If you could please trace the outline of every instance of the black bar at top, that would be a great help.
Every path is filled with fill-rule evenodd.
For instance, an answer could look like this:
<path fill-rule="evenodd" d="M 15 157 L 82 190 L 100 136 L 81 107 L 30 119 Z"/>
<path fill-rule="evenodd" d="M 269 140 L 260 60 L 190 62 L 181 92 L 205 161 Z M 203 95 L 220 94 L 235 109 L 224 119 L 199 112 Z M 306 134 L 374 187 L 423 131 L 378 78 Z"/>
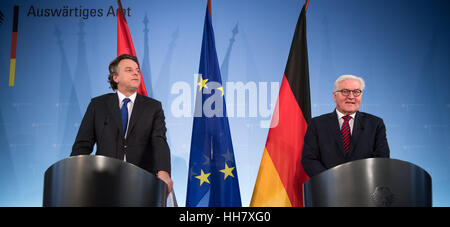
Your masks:
<path fill-rule="evenodd" d="M 19 10 L 19 6 L 15 5 L 17 6 L 14 6 L 14 13 L 13 28 L 13 32 L 17 32 L 18 30 L 18 22 Z"/>

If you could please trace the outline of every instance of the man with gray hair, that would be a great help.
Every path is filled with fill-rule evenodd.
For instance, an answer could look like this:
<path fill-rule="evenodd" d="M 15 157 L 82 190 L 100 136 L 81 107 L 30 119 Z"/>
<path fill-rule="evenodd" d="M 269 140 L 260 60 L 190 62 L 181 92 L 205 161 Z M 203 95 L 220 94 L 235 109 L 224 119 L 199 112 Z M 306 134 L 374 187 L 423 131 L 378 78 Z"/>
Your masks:
<path fill-rule="evenodd" d="M 313 118 L 309 123 L 304 139 L 304 145 L 302 155 L 302 164 L 305 171 L 310 178 L 325 170 L 347 162 L 361 159 L 379 157 L 390 157 L 390 152 L 386 137 L 386 129 L 382 119 L 373 115 L 359 111 L 365 83 L 363 79 L 359 77 L 351 75 L 342 75 L 334 82 L 333 97 L 336 104 L 336 108 L 333 112 Z"/>

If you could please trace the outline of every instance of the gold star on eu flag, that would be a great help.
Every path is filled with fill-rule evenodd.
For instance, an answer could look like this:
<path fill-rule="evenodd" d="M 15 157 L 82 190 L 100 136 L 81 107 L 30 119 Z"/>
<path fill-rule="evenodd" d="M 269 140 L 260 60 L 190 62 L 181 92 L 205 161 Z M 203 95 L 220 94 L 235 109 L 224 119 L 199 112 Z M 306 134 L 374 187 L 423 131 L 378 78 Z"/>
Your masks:
<path fill-rule="evenodd" d="M 201 75 L 200 77 L 200 82 L 197 83 L 198 87 L 199 85 L 199 90 L 200 92 L 202 88 L 208 88 L 206 84 L 208 80 L 209 79 L 203 79 Z"/>
<path fill-rule="evenodd" d="M 225 162 L 225 169 L 220 170 L 220 172 L 224 173 L 224 180 L 229 176 L 233 177 L 234 179 L 234 176 L 232 172 L 235 167 L 233 167 L 229 168 L 227 164 Z"/>
<path fill-rule="evenodd" d="M 224 90 L 222 86 L 218 88 L 216 88 L 222 92 L 222 94 L 220 95 L 224 96 Z"/>
<path fill-rule="evenodd" d="M 206 182 L 209 184 L 210 184 L 209 179 L 208 181 L 208 177 L 212 174 L 210 173 L 205 174 L 201 168 L 201 175 L 194 177 L 200 180 L 200 185 L 201 187 L 203 183 Z"/>

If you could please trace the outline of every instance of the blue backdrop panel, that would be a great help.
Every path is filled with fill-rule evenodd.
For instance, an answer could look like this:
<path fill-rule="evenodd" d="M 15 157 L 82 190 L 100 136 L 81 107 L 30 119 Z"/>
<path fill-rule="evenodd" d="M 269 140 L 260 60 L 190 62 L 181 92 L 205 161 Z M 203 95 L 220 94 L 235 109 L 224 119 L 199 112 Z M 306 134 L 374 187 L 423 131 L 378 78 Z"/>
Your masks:
<path fill-rule="evenodd" d="M 450 2 L 446 0 L 401 0 L 391 1 L 323 0 L 310 2 L 307 15 L 307 30 L 310 67 L 312 115 L 316 116 L 334 110 L 332 91 L 334 81 L 340 74 L 354 74 L 365 78 L 366 84 L 361 110 L 380 116 L 385 120 L 392 157 L 414 163 L 429 172 L 433 179 L 433 206 L 450 206 L 450 126 L 450 30 Z M 44 171 L 55 162 L 69 156 L 81 119 L 91 98 L 111 91 L 107 82 L 107 66 L 116 54 L 116 1 L 46 0 L 36 1 L 19 0 L 0 2 L 0 96 L 2 100 L 0 115 L 0 206 L 41 206 Z M 243 207 L 249 205 L 268 131 L 267 126 L 270 120 L 287 59 L 296 21 L 304 2 L 296 0 L 213 0 L 212 20 L 215 31 L 216 46 L 226 93 L 230 127 L 239 179 Z M 162 101 L 166 117 L 168 140 L 172 153 L 174 187 L 180 206 L 185 204 L 195 91 L 200 55 L 204 14 L 206 0 L 187 1 L 177 0 L 122 0 L 147 88 L 152 96 Z M 14 5 L 19 5 L 19 18 L 15 86 L 8 87 Z"/>

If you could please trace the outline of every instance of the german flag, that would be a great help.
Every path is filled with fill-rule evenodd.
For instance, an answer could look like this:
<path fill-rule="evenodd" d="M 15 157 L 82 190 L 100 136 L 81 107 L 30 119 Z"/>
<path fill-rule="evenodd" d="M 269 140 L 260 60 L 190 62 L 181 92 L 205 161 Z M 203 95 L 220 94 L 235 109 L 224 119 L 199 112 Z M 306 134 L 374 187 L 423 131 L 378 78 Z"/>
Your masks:
<path fill-rule="evenodd" d="M 9 83 L 9 87 L 13 87 L 14 86 L 15 74 L 16 58 L 17 42 L 18 22 L 19 11 L 19 7 L 18 6 L 14 6 L 14 14 L 13 25 L 12 40 L 11 51 L 10 66 Z"/>
<path fill-rule="evenodd" d="M 260 206 L 295 207 L 304 206 L 303 193 L 303 183 L 309 179 L 301 164 L 301 160 L 305 134 L 307 129 L 307 123 L 311 118 L 310 90 L 306 32 L 306 17 L 305 15 L 309 1 L 307 0 L 301 11 L 296 27 L 285 72 L 283 76 L 276 107 L 273 116 L 261 162 L 251 201 L 250 206 Z"/>

